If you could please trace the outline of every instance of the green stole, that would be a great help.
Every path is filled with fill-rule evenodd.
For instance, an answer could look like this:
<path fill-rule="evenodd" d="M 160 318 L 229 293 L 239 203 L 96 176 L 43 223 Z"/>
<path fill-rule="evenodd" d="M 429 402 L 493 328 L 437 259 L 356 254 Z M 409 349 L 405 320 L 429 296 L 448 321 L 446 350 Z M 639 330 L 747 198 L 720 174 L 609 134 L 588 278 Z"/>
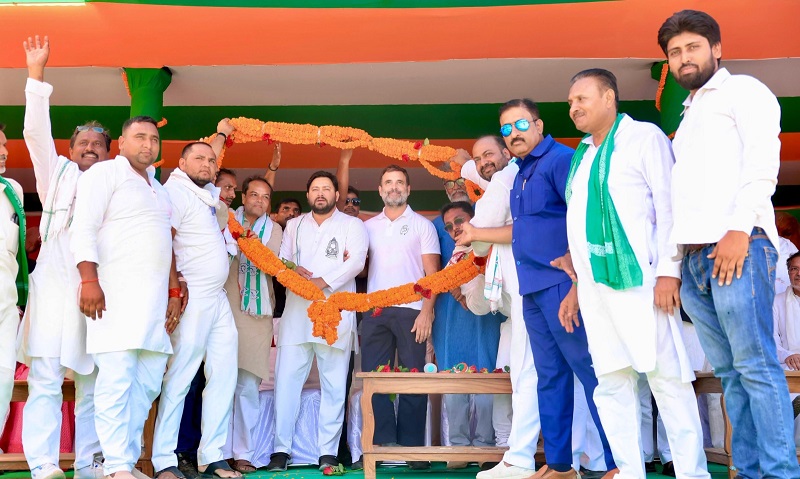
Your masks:
<path fill-rule="evenodd" d="M 642 271 L 617 214 L 613 201 L 608 190 L 608 178 L 611 157 L 615 146 L 614 137 L 620 122 L 624 115 L 618 114 L 615 123 L 598 149 L 589 175 L 586 214 L 586 232 L 590 263 L 595 282 L 604 284 L 616 290 L 623 290 L 643 285 Z M 568 204 L 572 194 L 572 184 L 573 178 L 589 146 L 586 142 L 581 141 L 573 155 L 567 181 L 566 198 Z M 584 140 L 591 136 L 586 134 Z"/>
<path fill-rule="evenodd" d="M 17 304 L 24 307 L 27 301 L 28 285 L 28 271 L 27 254 L 25 249 L 26 219 L 22 203 L 11 184 L 4 178 L 0 175 L 0 183 L 5 186 L 4 191 L 16 214 L 18 219 L 19 227 L 18 249 L 16 257 L 18 265 L 18 271 L 16 279 L 16 284 L 18 295 L 18 299 Z"/>

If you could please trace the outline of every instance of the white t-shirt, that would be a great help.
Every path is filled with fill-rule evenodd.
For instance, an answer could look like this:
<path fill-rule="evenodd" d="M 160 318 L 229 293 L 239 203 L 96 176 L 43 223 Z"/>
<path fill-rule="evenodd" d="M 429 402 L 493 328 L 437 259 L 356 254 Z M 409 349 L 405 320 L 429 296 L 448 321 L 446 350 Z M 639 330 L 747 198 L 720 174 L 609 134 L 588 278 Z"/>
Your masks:
<path fill-rule="evenodd" d="M 435 227 L 431 221 L 416 213 L 408 205 L 404 212 L 393 221 L 389 220 L 383 212 L 365 222 L 369 237 L 369 266 L 367 291 L 370 293 L 409 283 L 413 283 L 425 276 L 421 255 L 430 254 L 441 255 L 439 242 Z M 400 306 L 420 310 L 422 306 L 422 300 Z"/>

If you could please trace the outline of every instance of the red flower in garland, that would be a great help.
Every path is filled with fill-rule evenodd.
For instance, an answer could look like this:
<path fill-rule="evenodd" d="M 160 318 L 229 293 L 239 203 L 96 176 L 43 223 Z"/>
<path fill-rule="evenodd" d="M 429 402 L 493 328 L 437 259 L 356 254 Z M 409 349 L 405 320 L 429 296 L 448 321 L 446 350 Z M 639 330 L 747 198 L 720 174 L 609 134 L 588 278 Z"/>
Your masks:
<path fill-rule="evenodd" d="M 323 142 L 320 142 L 318 145 L 320 148 L 326 146 L 327 146 L 327 144 Z"/>
<path fill-rule="evenodd" d="M 378 307 L 373 309 L 372 317 L 376 317 L 380 316 L 382 312 L 382 308 Z"/>
<path fill-rule="evenodd" d="M 230 231 L 231 235 L 234 240 L 238 240 L 241 235 L 242 234 L 238 231 Z"/>
<path fill-rule="evenodd" d="M 424 298 L 429 299 L 431 298 L 431 290 L 427 288 L 425 288 L 418 284 L 414 284 L 414 292 L 415 292 L 423 296 Z"/>
<path fill-rule="evenodd" d="M 410 161 L 410 158 L 408 154 L 403 154 L 402 156 L 402 160 L 407 162 Z"/>
<path fill-rule="evenodd" d="M 482 257 L 478 256 L 474 256 L 473 260 L 473 264 L 480 267 L 485 266 L 486 262 L 487 262 L 487 258 L 486 256 Z"/>
<path fill-rule="evenodd" d="M 418 141 L 414 143 L 413 147 L 417 150 L 421 149 L 422 145 L 423 147 L 423 143 L 422 141 Z"/>
<path fill-rule="evenodd" d="M 262 141 L 270 141 L 270 135 L 266 133 L 262 135 Z"/>
<path fill-rule="evenodd" d="M 227 137 L 225 143 L 226 147 L 232 147 L 234 143 L 233 138 L 229 137 Z"/>

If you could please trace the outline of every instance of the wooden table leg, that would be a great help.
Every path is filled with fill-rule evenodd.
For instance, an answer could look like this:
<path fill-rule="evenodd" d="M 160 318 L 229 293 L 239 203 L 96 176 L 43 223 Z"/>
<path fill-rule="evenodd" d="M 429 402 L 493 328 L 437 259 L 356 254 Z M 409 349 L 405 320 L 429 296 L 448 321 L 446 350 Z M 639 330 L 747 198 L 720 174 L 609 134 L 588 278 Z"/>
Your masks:
<path fill-rule="evenodd" d="M 369 381 L 364 381 L 364 385 L 361 398 L 362 418 L 362 446 L 364 470 L 365 479 L 376 479 L 376 462 L 372 455 L 374 438 L 375 422 L 372 401 L 374 393 L 374 389 L 372 385 Z"/>

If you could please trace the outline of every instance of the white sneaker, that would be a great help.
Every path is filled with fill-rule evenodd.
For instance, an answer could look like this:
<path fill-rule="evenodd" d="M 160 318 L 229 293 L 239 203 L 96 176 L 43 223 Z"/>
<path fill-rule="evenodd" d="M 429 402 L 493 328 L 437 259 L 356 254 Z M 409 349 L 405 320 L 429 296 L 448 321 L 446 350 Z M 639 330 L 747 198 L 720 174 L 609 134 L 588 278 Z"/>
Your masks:
<path fill-rule="evenodd" d="M 54 464 L 48 463 L 36 467 L 31 470 L 31 479 L 65 479 L 65 475 L 63 471 Z"/>
<path fill-rule="evenodd" d="M 531 469 L 514 466 L 506 466 L 504 462 L 500 461 L 496 466 L 488 470 L 479 472 L 476 476 L 476 479 L 524 479 L 530 477 L 536 472 L 535 469 Z"/>
<path fill-rule="evenodd" d="M 75 469 L 73 479 L 101 479 L 105 476 L 102 463 L 97 463 L 99 462 L 95 461 L 90 465 L 79 469 Z"/>

